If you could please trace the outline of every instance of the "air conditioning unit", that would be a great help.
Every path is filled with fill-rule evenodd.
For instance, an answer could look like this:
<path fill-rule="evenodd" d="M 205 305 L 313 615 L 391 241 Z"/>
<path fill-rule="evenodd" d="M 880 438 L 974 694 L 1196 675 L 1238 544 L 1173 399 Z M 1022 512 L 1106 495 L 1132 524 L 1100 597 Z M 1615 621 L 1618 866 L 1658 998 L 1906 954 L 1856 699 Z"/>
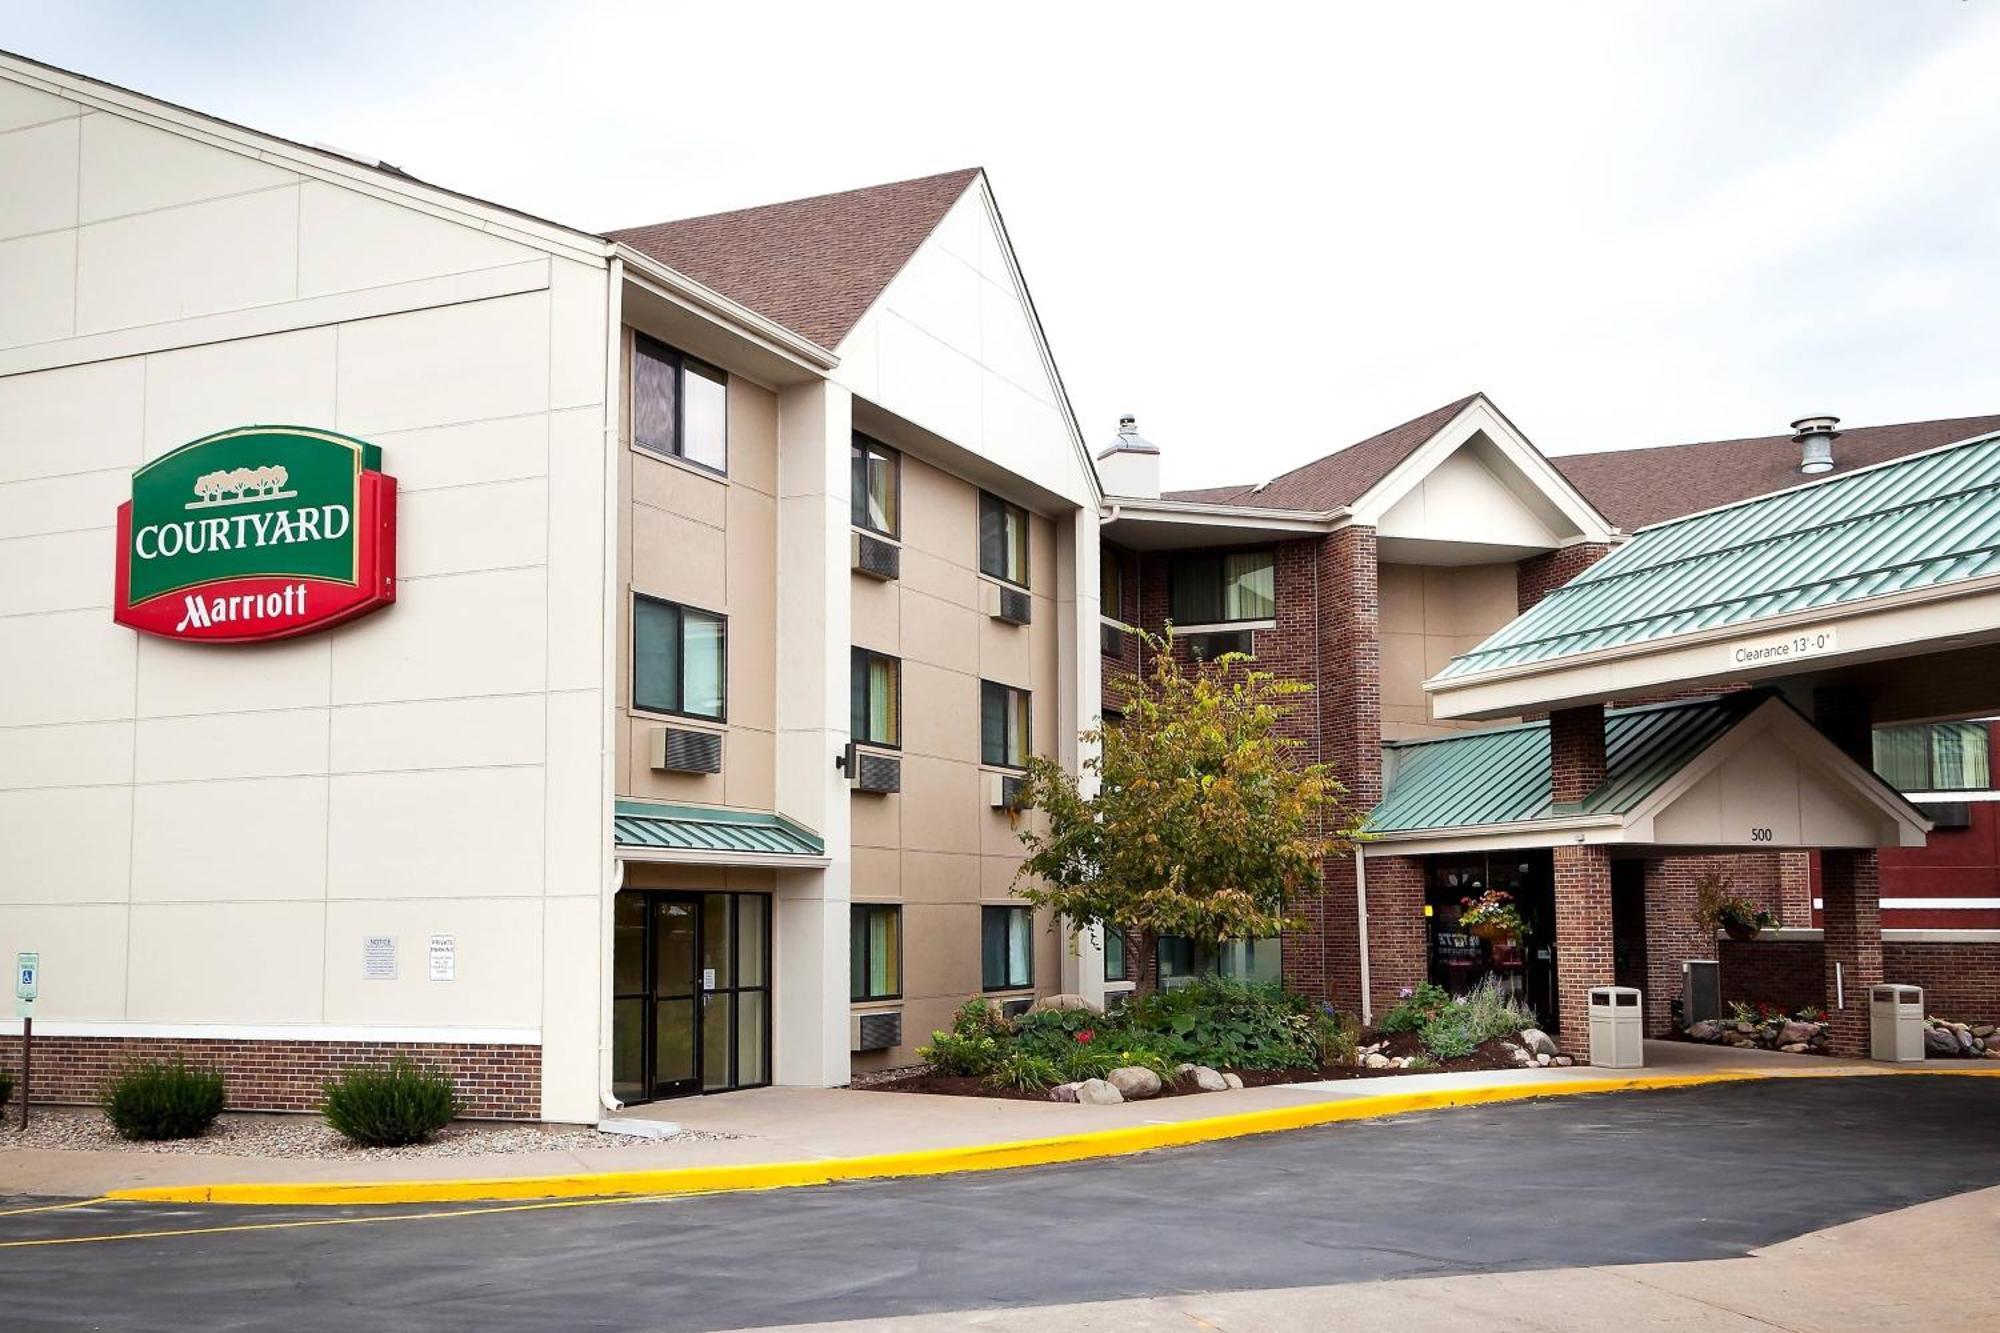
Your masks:
<path fill-rule="evenodd" d="M 653 728 L 650 738 L 650 765 L 656 770 L 690 773 L 712 774 L 721 772 L 723 737 L 721 733 L 690 728 L 664 726 Z"/>
<path fill-rule="evenodd" d="M 901 1044 L 902 1015 L 900 1010 L 854 1013 L 850 1015 L 850 1052 L 854 1053 L 892 1049 Z"/>
<path fill-rule="evenodd" d="M 1035 1001 L 1033 997 L 1024 997 L 1002 1001 L 1000 1005 L 1001 1015 L 1006 1018 L 1018 1017 L 1027 1013 L 1032 1007 Z"/>
<path fill-rule="evenodd" d="M 847 748 L 845 769 L 852 789 L 863 792 L 889 794 L 900 792 L 900 757 L 871 750 L 864 750 L 851 743 Z"/>
<path fill-rule="evenodd" d="M 1026 788 L 1026 780 L 1019 776 L 988 772 L 983 774 L 986 804 L 994 809 L 1017 810 L 1021 808 L 1021 798 Z"/>
<path fill-rule="evenodd" d="M 1185 635 L 1184 639 L 1192 656 L 1199 660 L 1213 661 L 1226 654 L 1239 653 L 1254 656 L 1254 633 L 1248 630 L 1232 631 L 1215 631 Z"/>
<path fill-rule="evenodd" d="M 1125 652 L 1127 636 L 1123 626 L 1111 623 L 1100 623 L 1100 649 L 1103 656 L 1122 657 Z"/>
<path fill-rule="evenodd" d="M 851 565 L 853 572 L 869 577 L 887 581 L 899 579 L 900 548 L 893 543 L 856 531 L 851 534 Z"/>
<path fill-rule="evenodd" d="M 1014 625 L 1028 625 L 1032 616 L 1032 598 L 1026 590 L 989 583 L 983 583 L 983 609 L 990 618 Z"/>

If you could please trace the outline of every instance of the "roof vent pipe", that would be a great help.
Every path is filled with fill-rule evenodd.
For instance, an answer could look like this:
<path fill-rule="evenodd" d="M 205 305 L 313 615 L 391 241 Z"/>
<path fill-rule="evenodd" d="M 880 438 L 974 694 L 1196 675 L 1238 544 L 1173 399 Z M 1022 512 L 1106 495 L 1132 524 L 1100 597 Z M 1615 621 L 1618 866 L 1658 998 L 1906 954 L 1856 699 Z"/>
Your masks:
<path fill-rule="evenodd" d="M 1097 455 L 1097 468 L 1102 489 L 1108 494 L 1123 497 L 1157 499 L 1160 494 L 1160 460 L 1158 447 L 1137 433 L 1135 415 L 1120 415 L 1117 435 L 1110 446 Z"/>
<path fill-rule="evenodd" d="M 1831 471 L 1835 466 L 1832 449 L 1833 442 L 1838 436 L 1839 417 L 1824 415 L 1805 417 L 1792 422 L 1793 439 L 1802 449 L 1799 471 L 1803 474 L 1816 475 Z"/>

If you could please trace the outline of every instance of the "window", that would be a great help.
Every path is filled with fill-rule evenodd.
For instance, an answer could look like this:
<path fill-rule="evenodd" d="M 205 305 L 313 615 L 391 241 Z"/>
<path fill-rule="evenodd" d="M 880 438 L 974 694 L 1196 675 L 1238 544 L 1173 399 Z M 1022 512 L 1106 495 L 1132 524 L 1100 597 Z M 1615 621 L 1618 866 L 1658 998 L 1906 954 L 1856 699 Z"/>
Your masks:
<path fill-rule="evenodd" d="M 1032 911 L 1026 906 L 989 907 L 982 908 L 982 987 L 987 990 L 1019 989 L 1032 986 Z"/>
<path fill-rule="evenodd" d="M 980 498 L 980 568 L 982 573 L 1024 587 L 1028 586 L 1028 517 L 1026 511 L 982 491 Z"/>
<path fill-rule="evenodd" d="M 724 716 L 726 667 L 726 618 L 641 595 L 635 597 L 633 619 L 632 707 L 640 710 L 721 720 Z"/>
<path fill-rule="evenodd" d="M 981 762 L 988 765 L 1018 768 L 1025 767 L 1030 748 L 1030 696 L 1028 692 L 989 681 L 981 681 Z"/>
<path fill-rule="evenodd" d="M 633 367 L 633 438 L 636 446 L 650 452 L 683 459 L 713 471 L 726 472 L 727 402 L 726 374 L 642 335 L 636 339 Z"/>
<path fill-rule="evenodd" d="M 857 743 L 897 747 L 900 743 L 900 659 L 854 647 L 852 651 L 851 682 L 851 736 Z"/>
<path fill-rule="evenodd" d="M 1269 619 L 1275 615 L 1274 560 L 1270 551 L 1205 554 L 1182 555 L 1173 561 L 1170 584 L 1170 615 L 1176 625 L 1195 625 Z"/>
<path fill-rule="evenodd" d="M 1114 621 L 1122 621 L 1123 602 L 1122 593 L 1122 564 L 1117 553 L 1107 548 L 1100 552 L 1100 613 L 1102 617 Z"/>
<path fill-rule="evenodd" d="M 1104 978 L 1106 982 L 1121 982 L 1130 980 L 1127 969 L 1126 940 L 1124 934 L 1116 928 L 1106 925 L 1104 929 Z"/>
<path fill-rule="evenodd" d="M 900 906 L 884 904 L 854 904 L 851 908 L 850 954 L 851 958 L 851 1000 L 868 1001 L 900 998 Z"/>
<path fill-rule="evenodd" d="M 899 533 L 900 455 L 877 441 L 856 433 L 851 443 L 851 521 L 854 526 L 891 537 Z"/>
<path fill-rule="evenodd" d="M 1218 949 L 1180 937 L 1162 935 L 1156 941 L 1156 956 L 1160 988 L 1167 989 L 1186 984 L 1198 976 L 1216 975 L 1250 983 L 1274 983 L 1282 980 L 1280 938 L 1224 941 Z"/>
<path fill-rule="evenodd" d="M 1986 790 L 1990 785 L 1988 726 L 1982 722 L 1952 722 L 1877 729 L 1873 735 L 1874 771 L 1901 792 Z"/>

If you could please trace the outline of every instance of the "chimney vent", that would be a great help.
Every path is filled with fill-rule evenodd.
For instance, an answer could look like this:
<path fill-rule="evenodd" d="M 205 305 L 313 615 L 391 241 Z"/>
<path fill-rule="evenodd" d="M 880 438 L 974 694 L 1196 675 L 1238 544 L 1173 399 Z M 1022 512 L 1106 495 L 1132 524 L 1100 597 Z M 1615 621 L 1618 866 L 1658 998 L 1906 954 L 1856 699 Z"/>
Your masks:
<path fill-rule="evenodd" d="M 1110 446 L 1097 455 L 1097 468 L 1101 485 L 1107 494 L 1125 497 L 1158 499 L 1160 492 L 1159 474 L 1160 464 L 1158 447 L 1137 433 L 1135 414 L 1126 413 L 1119 417 L 1118 431 Z"/>
<path fill-rule="evenodd" d="M 1832 449 L 1833 442 L 1840 433 L 1836 428 L 1840 418 L 1828 415 L 1803 417 L 1791 423 L 1794 441 L 1801 446 L 1800 473 L 1807 475 L 1816 475 L 1831 471 L 1835 465 Z"/>

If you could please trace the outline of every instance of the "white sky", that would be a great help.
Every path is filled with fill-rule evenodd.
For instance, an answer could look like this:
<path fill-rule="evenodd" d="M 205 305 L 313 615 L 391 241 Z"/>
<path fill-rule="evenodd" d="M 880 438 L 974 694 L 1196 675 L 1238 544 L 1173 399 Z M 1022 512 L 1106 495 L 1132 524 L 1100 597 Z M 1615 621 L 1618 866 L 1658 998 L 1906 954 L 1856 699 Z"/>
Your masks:
<path fill-rule="evenodd" d="M 372 153 L 438 183 L 595 231 L 977 165 L 987 167 L 1089 443 L 1102 444 L 1128 409 L 1163 450 L 1169 487 L 1261 479 L 1480 388 L 1549 453 L 1778 432 L 1811 411 L 1865 424 L 2000 411 L 2000 4 L 1990 0 L 1321 4 L 834 4 L 98 3 L 0 0 L 0 46 L 283 135 Z"/>

